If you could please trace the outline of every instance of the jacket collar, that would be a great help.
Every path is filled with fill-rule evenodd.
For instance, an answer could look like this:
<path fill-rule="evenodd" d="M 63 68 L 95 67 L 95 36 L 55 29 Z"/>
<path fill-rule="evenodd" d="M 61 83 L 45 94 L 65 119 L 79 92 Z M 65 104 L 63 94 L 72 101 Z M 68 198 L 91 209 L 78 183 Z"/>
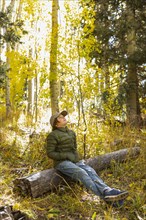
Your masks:
<path fill-rule="evenodd" d="M 63 132 L 67 132 L 68 130 L 68 128 L 66 127 L 58 127 L 57 130 L 59 130 Z"/>

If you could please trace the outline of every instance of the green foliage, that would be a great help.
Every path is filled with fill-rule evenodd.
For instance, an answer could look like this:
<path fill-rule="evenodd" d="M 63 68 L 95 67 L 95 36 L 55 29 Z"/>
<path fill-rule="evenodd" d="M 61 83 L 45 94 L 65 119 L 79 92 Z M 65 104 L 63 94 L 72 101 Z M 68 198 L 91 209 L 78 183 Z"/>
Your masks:
<path fill-rule="evenodd" d="M 5 81 L 6 69 L 6 63 L 4 62 L 0 59 L 0 88 L 2 88 L 3 89 L 5 85 Z"/>
<path fill-rule="evenodd" d="M 15 108 L 19 106 L 22 101 L 26 98 L 26 88 L 28 81 L 29 80 L 35 77 L 35 70 L 37 66 L 37 65 L 36 61 L 33 61 L 31 57 L 27 57 L 24 53 L 22 54 L 16 51 L 10 51 L 9 53 L 8 51 L 6 55 L 9 59 L 10 68 L 9 72 L 9 76 L 11 80 L 10 91 L 11 97 L 11 101 L 13 108 Z"/>
<path fill-rule="evenodd" d="M 23 0 L 24 2 L 24 10 L 27 14 L 27 16 L 33 15 L 34 17 L 36 14 L 36 10 L 38 10 L 39 6 L 38 2 L 39 4 L 39 0 Z"/>
<path fill-rule="evenodd" d="M 10 8 L 7 8 L 6 12 L 4 12 L 0 11 L 0 26 L 5 30 L 3 34 L 0 34 L 0 45 L 3 45 L 5 43 L 10 43 L 11 47 L 14 48 L 14 45 L 17 43 L 21 43 L 20 38 L 21 40 L 22 35 L 29 33 L 27 31 L 23 29 L 24 22 L 22 20 L 18 20 L 14 22 L 12 22 L 10 16 L 12 12 Z"/>

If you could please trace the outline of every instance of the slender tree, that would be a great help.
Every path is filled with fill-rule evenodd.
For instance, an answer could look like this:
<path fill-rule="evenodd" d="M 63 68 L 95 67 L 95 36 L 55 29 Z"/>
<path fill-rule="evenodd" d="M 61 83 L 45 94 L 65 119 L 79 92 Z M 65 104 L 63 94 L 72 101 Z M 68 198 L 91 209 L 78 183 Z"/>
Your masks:
<path fill-rule="evenodd" d="M 54 112 L 59 111 L 59 104 L 58 106 L 59 91 L 58 77 L 57 68 L 57 55 L 58 37 L 58 0 L 53 0 L 52 3 L 52 28 L 51 43 L 50 60 L 50 78 L 49 76 L 50 82 L 50 89 L 51 101 L 51 105 L 52 113 L 56 113 Z"/>
<path fill-rule="evenodd" d="M 135 23 L 136 23 L 135 19 L 135 15 L 136 9 L 131 7 L 133 5 L 129 5 L 127 1 L 126 9 L 127 11 L 127 21 L 129 25 L 128 24 L 127 31 L 127 50 L 128 62 L 127 81 L 128 88 L 127 89 L 127 115 L 128 121 L 132 126 L 136 126 L 137 127 L 139 125 L 141 118 L 140 106 L 139 101 L 138 82 L 137 65 L 137 64 L 135 61 L 135 55 L 137 50 L 136 35 Z"/>
<path fill-rule="evenodd" d="M 9 76 L 10 66 L 9 58 L 7 57 L 6 61 L 7 67 L 6 82 L 6 117 L 9 117 L 11 113 L 11 109 L 10 94 L 10 80 Z M 12 16 L 12 11 L 14 7 L 15 1 L 16 0 L 11 0 L 8 10 L 10 10 L 9 17 L 9 21 L 12 21 L 13 17 Z M 6 51 L 7 53 L 10 52 L 11 49 L 10 42 L 7 42 L 6 47 Z"/>

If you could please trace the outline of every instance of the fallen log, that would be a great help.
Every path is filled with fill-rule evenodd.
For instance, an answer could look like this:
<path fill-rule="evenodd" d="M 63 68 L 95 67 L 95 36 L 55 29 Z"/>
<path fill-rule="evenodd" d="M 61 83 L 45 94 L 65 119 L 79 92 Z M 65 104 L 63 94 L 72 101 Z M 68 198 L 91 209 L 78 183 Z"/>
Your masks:
<path fill-rule="evenodd" d="M 128 160 L 129 159 L 134 159 L 136 157 L 140 154 L 140 147 L 132 147 L 134 148 L 129 148 L 123 149 L 109 153 L 92 158 L 88 159 L 86 162 L 86 164 L 90 165 L 93 169 L 94 168 L 97 172 L 110 167 L 113 161 L 120 163 L 121 163 Z"/>
<path fill-rule="evenodd" d="M 31 175 L 20 178 L 18 178 L 13 181 L 14 185 L 14 191 L 18 191 L 22 195 L 26 195 L 30 196 L 34 198 L 41 196 L 45 193 L 55 189 L 56 188 L 61 184 L 65 183 L 69 179 L 57 172 L 54 168 L 50 169 L 49 169 L 38 172 Z M 128 160 L 128 159 L 132 159 L 136 157 L 140 154 L 140 147 L 134 147 L 129 149 L 124 149 L 116 151 L 106 154 L 102 155 L 92 158 L 86 160 L 85 163 L 89 165 L 95 169 L 97 173 L 98 172 L 102 170 L 110 167 L 113 161 L 117 163 L 121 163 Z"/>

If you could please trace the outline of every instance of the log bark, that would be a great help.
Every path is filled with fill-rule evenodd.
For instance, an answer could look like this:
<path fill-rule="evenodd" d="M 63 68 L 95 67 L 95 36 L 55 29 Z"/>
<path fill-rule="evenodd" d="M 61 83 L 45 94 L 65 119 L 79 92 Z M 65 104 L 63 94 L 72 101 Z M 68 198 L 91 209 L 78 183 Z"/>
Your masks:
<path fill-rule="evenodd" d="M 49 169 L 38 172 L 31 175 L 20 178 L 14 180 L 14 191 L 18 192 L 18 190 L 21 195 L 27 195 L 32 197 L 35 198 L 43 195 L 43 194 L 58 188 L 58 186 L 66 182 L 70 179 L 64 176 L 53 168 Z M 132 148 L 119 150 L 103 155 L 88 159 L 85 162 L 86 164 L 92 167 L 98 172 L 102 170 L 110 167 L 114 160 L 117 163 L 121 163 L 128 160 L 129 159 L 133 159 L 139 155 L 140 153 L 140 147 L 134 147 Z"/>
<path fill-rule="evenodd" d="M 113 161 L 118 162 L 116 163 L 121 163 L 128 160 L 129 159 L 133 159 L 139 155 L 140 153 L 140 147 L 135 147 L 131 148 L 123 149 L 109 153 L 92 158 L 89 159 L 85 162 L 89 165 L 97 171 L 97 172 L 110 167 Z"/>

